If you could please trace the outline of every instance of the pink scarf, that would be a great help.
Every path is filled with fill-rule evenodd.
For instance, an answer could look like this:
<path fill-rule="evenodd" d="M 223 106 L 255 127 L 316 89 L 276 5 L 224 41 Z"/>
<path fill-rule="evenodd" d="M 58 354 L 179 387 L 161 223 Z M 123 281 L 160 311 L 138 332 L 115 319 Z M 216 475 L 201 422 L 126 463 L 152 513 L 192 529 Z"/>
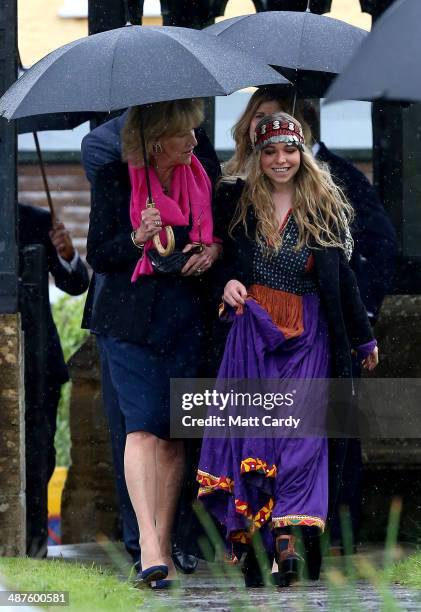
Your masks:
<path fill-rule="evenodd" d="M 197 158 L 193 154 L 190 166 L 181 164 L 174 169 L 171 187 L 172 197 L 165 194 L 153 168 L 149 169 L 151 188 L 156 206 L 160 213 L 163 226 L 188 226 L 190 222 L 190 211 L 192 219 L 192 228 L 189 233 L 190 241 L 208 244 L 214 243 L 213 232 L 213 223 L 211 209 L 211 183 L 203 167 Z M 129 164 L 129 172 L 131 183 L 130 217 L 133 229 L 137 229 L 141 222 L 141 213 L 146 207 L 147 195 L 147 188 L 144 168 L 135 167 Z M 145 245 L 143 255 L 136 265 L 131 279 L 134 283 L 140 275 L 150 275 L 154 272 L 146 251 L 154 247 L 153 240 L 148 240 Z M 166 234 L 164 229 L 160 234 L 162 244 L 166 246 Z"/>

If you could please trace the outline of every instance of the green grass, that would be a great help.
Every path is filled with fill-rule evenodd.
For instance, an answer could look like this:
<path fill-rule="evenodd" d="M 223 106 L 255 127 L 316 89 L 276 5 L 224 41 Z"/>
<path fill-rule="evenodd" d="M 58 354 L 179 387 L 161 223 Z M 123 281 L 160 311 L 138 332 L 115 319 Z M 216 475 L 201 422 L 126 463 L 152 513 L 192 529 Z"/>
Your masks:
<path fill-rule="evenodd" d="M 421 589 L 421 552 L 417 552 L 404 560 L 396 563 L 393 567 L 390 575 L 392 581 L 409 587 L 413 587 Z"/>
<path fill-rule="evenodd" d="M 151 596 L 150 592 L 136 589 L 127 581 L 120 581 L 109 571 L 93 564 L 89 566 L 57 560 L 38 560 L 26 558 L 0 558 L 0 572 L 1 582 L 11 590 L 16 589 L 26 591 L 68 591 L 70 605 L 63 610 L 83 611 L 92 612 L 92 610 L 116 612 L 120 611 L 129 612 L 140 608 L 147 597 Z"/>
<path fill-rule="evenodd" d="M 80 298 L 64 295 L 52 305 L 52 310 L 53 316 L 60 338 L 65 360 L 68 361 L 73 354 L 78 350 L 85 340 L 88 334 L 86 330 L 81 329 L 81 323 L 85 300 L 85 295 Z M 55 440 L 56 454 L 56 465 L 67 467 L 70 465 L 70 449 L 69 410 L 71 387 L 70 382 L 62 386 L 61 397 L 58 408 L 57 425 Z"/>

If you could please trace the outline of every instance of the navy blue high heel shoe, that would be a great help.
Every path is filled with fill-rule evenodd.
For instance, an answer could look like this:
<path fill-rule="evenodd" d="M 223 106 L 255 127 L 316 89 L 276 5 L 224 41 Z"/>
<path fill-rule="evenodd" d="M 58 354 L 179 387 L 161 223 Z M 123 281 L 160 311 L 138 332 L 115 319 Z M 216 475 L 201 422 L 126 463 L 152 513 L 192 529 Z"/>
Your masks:
<path fill-rule="evenodd" d="M 141 572 L 141 577 L 143 582 L 149 585 L 152 581 L 158 581 L 166 578 L 168 574 L 168 565 L 158 565 L 147 568 Z"/>

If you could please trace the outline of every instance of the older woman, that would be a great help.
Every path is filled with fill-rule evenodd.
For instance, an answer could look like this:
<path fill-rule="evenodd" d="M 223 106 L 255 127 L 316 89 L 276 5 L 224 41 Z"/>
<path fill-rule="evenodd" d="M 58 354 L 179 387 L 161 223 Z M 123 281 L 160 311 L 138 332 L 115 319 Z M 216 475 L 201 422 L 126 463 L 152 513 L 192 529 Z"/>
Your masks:
<path fill-rule="evenodd" d="M 169 441 L 169 378 L 174 377 L 192 377 L 196 375 L 201 333 L 201 309 L 200 297 L 201 277 L 213 264 L 219 253 L 219 248 L 214 239 L 211 211 L 211 185 L 203 167 L 193 154 L 196 141 L 193 130 L 203 119 L 202 103 L 196 99 L 161 103 L 131 110 L 123 134 L 123 154 L 129 165 L 118 162 L 107 164 L 100 169 L 93 195 L 88 238 L 88 261 L 101 279 L 96 288 L 90 321 L 91 330 L 98 335 L 101 350 L 105 353 L 126 425 L 125 475 L 130 497 L 139 523 L 143 582 L 162 588 L 177 577 L 171 557 L 171 531 L 183 470 L 184 458 L 182 441 Z M 153 255 L 157 255 L 152 240 L 158 234 L 164 244 L 167 235 L 162 226 L 171 226 L 174 231 L 176 250 L 186 253 L 195 245 L 201 244 L 177 273 L 159 274 L 153 264 Z M 140 114 L 142 112 L 147 151 L 150 163 L 150 180 L 156 208 L 147 208 L 147 187 L 140 135 Z"/>

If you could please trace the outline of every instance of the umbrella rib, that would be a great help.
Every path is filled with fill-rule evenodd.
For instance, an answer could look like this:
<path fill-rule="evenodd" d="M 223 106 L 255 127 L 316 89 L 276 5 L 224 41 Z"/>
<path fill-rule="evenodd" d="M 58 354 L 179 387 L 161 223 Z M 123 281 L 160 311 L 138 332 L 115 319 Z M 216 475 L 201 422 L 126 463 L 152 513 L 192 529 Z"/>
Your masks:
<path fill-rule="evenodd" d="M 113 75 L 115 59 L 115 53 L 116 47 L 122 34 L 124 30 L 124 28 L 122 28 L 118 33 L 118 34 L 115 39 L 113 46 L 112 61 L 110 75 L 109 97 L 108 107 L 108 111 L 109 113 L 112 109 L 112 99 Z M 129 27 L 131 26 L 127 26 L 125 27 Z"/>
<path fill-rule="evenodd" d="M 224 30 L 220 30 L 222 31 L 215 36 L 218 37 L 223 32 L 224 34 L 239 23 L 246 19 L 247 18 L 251 16 L 249 15 L 242 15 L 242 16 L 230 18 L 232 19 L 232 23 L 231 23 L 224 28 Z"/>
<path fill-rule="evenodd" d="M 212 77 L 216 85 L 220 88 L 222 87 L 218 80 L 214 75 L 212 72 L 212 68 L 205 65 L 198 57 L 194 56 L 193 55 L 193 59 L 194 59 L 202 66 L 207 70 Z M 185 44 L 177 38 L 175 38 L 169 33 L 165 32 L 165 35 L 170 37 L 173 41 L 180 45 L 183 49 L 189 53 L 190 51 L 187 45 L 188 44 Z M 215 39 L 217 38 L 216 36 Z"/>
<path fill-rule="evenodd" d="M 304 35 L 305 22 L 307 17 L 307 14 L 309 13 L 305 12 L 302 21 L 302 25 L 300 38 L 299 43 L 299 56 L 300 60 L 299 63 L 301 67 L 302 61 L 301 62 L 302 55 L 302 43 Z M 296 70 L 300 67 L 296 66 Z"/>

